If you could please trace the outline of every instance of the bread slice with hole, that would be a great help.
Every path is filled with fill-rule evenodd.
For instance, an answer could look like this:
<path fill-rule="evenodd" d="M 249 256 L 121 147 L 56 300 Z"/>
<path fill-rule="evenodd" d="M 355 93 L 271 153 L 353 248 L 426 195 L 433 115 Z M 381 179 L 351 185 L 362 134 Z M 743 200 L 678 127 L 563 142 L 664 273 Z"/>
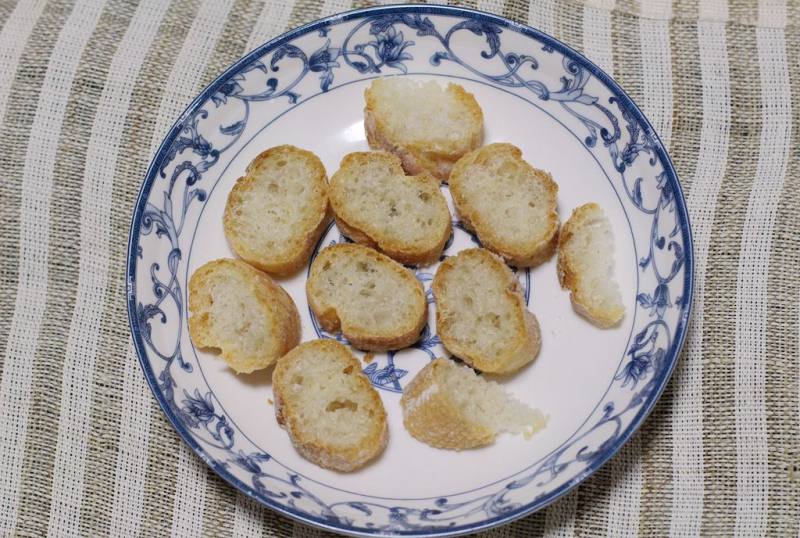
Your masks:
<path fill-rule="evenodd" d="M 359 362 L 345 346 L 335 341 L 326 339 L 302 343 L 278 361 L 272 377 L 277 421 L 287 432 L 294 446 L 303 457 L 324 468 L 345 472 L 356 470 L 380 454 L 388 443 L 388 430 L 386 413 L 379 395 L 361 369 Z"/>
<path fill-rule="evenodd" d="M 510 264 L 517 267 L 531 267 L 539 264 L 551 257 L 556 248 L 559 223 L 557 211 L 557 197 L 558 187 L 549 173 L 536 169 L 524 160 L 520 149 L 508 143 L 494 143 L 471 152 L 458 161 L 452 171 L 449 184 L 455 207 L 466 227 L 476 233 L 483 246 L 503 257 Z"/>
<path fill-rule="evenodd" d="M 436 318 L 437 332 L 447 350 L 478 370 L 493 373 L 507 373 L 514 372 L 535 359 L 539 352 L 541 341 L 539 325 L 535 316 L 526 309 L 525 301 L 515 276 L 500 258 L 484 249 L 476 248 L 461 251 L 458 255 L 446 258 L 439 267 L 433 280 L 432 288 L 436 303 Z"/>
<path fill-rule="evenodd" d="M 364 112 L 365 129 L 369 145 L 373 149 L 383 149 L 399 156 L 407 173 L 414 175 L 427 171 L 442 181 L 446 181 L 454 163 L 466 153 L 480 146 L 483 135 L 483 113 L 473 95 L 457 84 L 450 83 L 445 87 L 434 81 L 425 82 L 404 77 L 388 77 L 374 80 L 365 93 L 366 106 Z"/>
<path fill-rule="evenodd" d="M 257 268 L 273 274 L 284 275 L 295 272 L 308 261 L 312 250 L 331 218 L 328 202 L 326 172 L 320 159 L 314 153 L 289 145 L 272 147 L 259 155 L 247 166 L 245 175 L 237 180 L 228 197 L 223 219 L 224 231 L 232 250 L 241 258 Z"/>
<path fill-rule="evenodd" d="M 199 348 L 217 350 L 231 369 L 238 373 L 247 373 L 268 367 L 299 343 L 301 332 L 299 314 L 291 297 L 267 275 L 239 260 L 219 259 L 204 264 L 193 273 L 189 282 L 189 312 L 188 329 L 193 342 Z"/>
<path fill-rule="evenodd" d="M 340 230 L 354 241 L 376 249 L 404 264 L 428 264 L 437 261 L 452 230 L 450 213 L 445 199 L 439 188 L 439 181 L 426 172 L 415 176 L 406 176 L 399 158 L 386 152 L 357 152 L 346 155 L 341 162 L 339 170 L 332 176 L 329 191 L 330 203 Z"/>
<path fill-rule="evenodd" d="M 401 402 L 405 429 L 415 438 L 434 447 L 455 450 L 462 450 L 491 444 L 500 433 L 522 434 L 527 438 L 546 427 L 548 419 L 540 410 L 531 408 L 505 392 L 500 385 L 476 375 L 472 369 L 445 358 L 439 358 L 428 363 L 415 377 L 404 390 Z"/>
<path fill-rule="evenodd" d="M 562 228 L 558 248 L 557 272 L 562 288 L 570 290 L 571 300 L 574 310 L 600 328 L 608 328 L 616 326 L 624 317 L 625 311 L 619 287 L 614 275 L 614 239 L 611 225 L 602 208 L 595 203 L 588 203 L 575 209 Z"/>
<path fill-rule="evenodd" d="M 355 348 L 371 351 L 382 351 L 407 347 L 418 339 L 427 319 L 427 304 L 422 286 L 411 271 L 388 257 L 362 245 L 343 243 L 324 248 L 313 260 L 306 286 L 309 305 L 323 329 L 333 333 L 340 331 Z"/>

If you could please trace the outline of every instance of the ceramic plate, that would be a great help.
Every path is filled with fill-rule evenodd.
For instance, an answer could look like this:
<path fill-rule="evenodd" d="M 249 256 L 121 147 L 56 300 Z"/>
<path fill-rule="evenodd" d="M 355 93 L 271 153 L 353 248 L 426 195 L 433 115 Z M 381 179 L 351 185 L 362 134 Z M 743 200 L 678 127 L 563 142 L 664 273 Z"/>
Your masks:
<path fill-rule="evenodd" d="M 244 57 L 201 93 L 168 133 L 147 174 L 135 210 L 130 235 L 128 265 L 128 305 L 133 338 L 145 376 L 169 420 L 188 445 L 231 485 L 275 510 L 313 525 L 355 535 L 449 535 L 489 528 L 540 509 L 580 483 L 617 452 L 647 416 L 668 381 L 684 339 L 692 292 L 691 235 L 681 188 L 664 148 L 639 109 L 609 76 L 564 44 L 535 30 L 496 16 L 458 8 L 427 6 L 390 6 L 351 12 L 305 25 L 268 43 Z M 381 458 L 356 473 L 342 474 L 322 469 L 301 458 L 275 420 L 269 371 L 236 376 L 215 355 L 195 349 L 187 333 L 186 284 L 193 271 L 211 259 L 233 256 L 223 236 L 222 215 L 227 194 L 252 158 L 268 147 L 290 143 L 319 154 L 330 176 L 345 153 L 368 149 L 363 126 L 363 91 L 375 77 L 402 76 L 460 84 L 477 97 L 485 116 L 485 142 L 506 141 L 519 145 L 529 163 L 551 172 L 560 186 L 558 201 L 562 223 L 576 206 L 593 200 L 603 206 L 612 223 L 616 240 L 616 272 L 627 312 L 619 328 L 598 330 L 572 312 L 568 295 L 558 287 L 554 259 L 534 269 L 516 271 L 530 309 L 540 320 L 543 344 L 538 360 L 515 376 L 500 380 L 509 392 L 550 416 L 548 428 L 528 441 L 518 436 L 502 436 L 492 446 L 458 453 L 434 449 L 414 440 L 403 428 L 399 400 L 404 387 L 431 358 L 447 355 L 436 335 L 430 286 L 436 266 L 415 269 L 431 301 L 430 323 L 412 349 L 377 355 L 363 370 L 382 396 L 389 415 L 390 441 Z M 303 340 L 337 337 L 321 330 L 307 306 L 304 292 L 307 269 L 280 281 L 301 310 Z M 457 221 L 446 256 L 478 243 Z M 334 225 L 325 232 L 315 251 L 345 239 Z"/>

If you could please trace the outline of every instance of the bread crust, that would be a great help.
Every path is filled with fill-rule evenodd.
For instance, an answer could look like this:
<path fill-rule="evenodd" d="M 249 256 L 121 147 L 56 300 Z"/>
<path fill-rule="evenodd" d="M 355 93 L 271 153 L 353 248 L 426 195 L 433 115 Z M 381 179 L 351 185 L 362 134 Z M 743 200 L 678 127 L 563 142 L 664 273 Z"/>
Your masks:
<path fill-rule="evenodd" d="M 195 271 L 190 278 L 188 291 L 190 316 L 188 322 L 189 332 L 193 342 L 198 348 L 209 349 L 219 349 L 221 357 L 235 373 L 247 373 L 268 367 L 287 352 L 299 344 L 301 332 L 300 318 L 295 304 L 289 295 L 267 275 L 239 260 L 231 259 L 218 259 L 205 264 Z M 250 283 L 249 291 L 263 309 L 271 314 L 266 317 L 271 321 L 270 325 L 264 328 L 270 335 L 273 345 L 261 349 L 258 356 L 242 356 L 229 349 L 214 337 L 211 330 L 213 306 L 213 301 L 208 292 L 212 280 L 219 277 L 221 272 L 229 270 L 236 271 Z"/>
<path fill-rule="evenodd" d="M 458 255 L 446 258 L 439 267 L 432 283 L 433 294 L 436 300 L 436 323 L 437 333 L 446 349 L 474 368 L 484 372 L 497 373 L 509 373 L 519 369 L 536 358 L 541 346 L 541 333 L 537 318 L 527 310 L 519 284 L 511 271 L 498 256 L 482 248 L 474 248 L 461 251 Z M 458 306 L 449 304 L 446 290 L 448 277 L 458 264 L 466 261 L 470 258 L 491 266 L 493 272 L 504 288 L 503 295 L 515 305 L 513 313 L 523 330 L 516 335 L 513 342 L 503 354 L 485 355 L 479 350 L 464 344 L 455 337 L 453 327 L 455 323 L 452 313 Z"/>
<path fill-rule="evenodd" d="M 439 385 L 439 371 L 447 366 L 448 359 L 438 358 L 426 365 L 413 379 L 405 389 L 401 401 L 404 426 L 413 437 L 429 445 L 439 448 L 455 450 L 463 450 L 491 444 L 495 440 L 496 434 L 493 430 L 469 418 L 456 403 L 450 394 Z"/>
<path fill-rule="evenodd" d="M 556 199 L 559 188 L 550 174 L 535 168 L 522 159 L 522 151 L 510 143 L 494 143 L 475 150 L 462 157 L 454 166 L 450 178 L 450 191 L 457 211 L 465 227 L 477 235 L 484 247 L 499 255 L 511 265 L 517 267 L 532 267 L 540 264 L 549 259 L 555 252 L 558 240 L 559 223 Z M 517 245 L 489 223 L 486 216 L 472 202 L 463 190 L 463 183 L 471 166 L 480 166 L 491 158 L 502 154 L 525 168 L 542 185 L 552 198 L 549 210 L 549 217 L 546 228 L 541 230 L 540 238 L 535 244 L 523 246 Z"/>
<path fill-rule="evenodd" d="M 327 174 L 321 161 L 314 153 L 291 145 L 281 145 L 266 150 L 260 154 L 248 165 L 245 175 L 238 179 L 228 197 L 223 217 L 223 226 L 226 237 L 233 251 L 241 258 L 258 269 L 276 275 L 288 275 L 294 273 L 306 264 L 315 245 L 333 216 L 328 203 Z M 236 209 L 244 204 L 244 198 L 256 189 L 256 172 L 260 165 L 269 160 L 278 158 L 293 159 L 301 159 L 314 170 L 310 187 L 317 195 L 314 200 L 314 215 L 291 229 L 291 254 L 278 255 L 272 250 L 267 251 L 249 243 L 239 230 L 250 223 L 236 216 Z"/>
<path fill-rule="evenodd" d="M 411 271 L 388 257 L 370 248 L 356 244 L 341 243 L 323 249 L 313 261 L 306 285 L 307 296 L 310 307 L 323 329 L 332 333 L 342 332 L 345 338 L 356 348 L 369 351 L 384 351 L 404 348 L 418 340 L 427 320 L 427 303 L 422 285 Z M 372 326 L 358 324 L 347 318 L 340 305 L 332 304 L 321 285 L 323 266 L 337 256 L 350 256 L 367 257 L 387 270 L 399 275 L 408 285 L 407 293 L 411 294 L 415 303 L 416 316 L 405 320 L 404 325 L 392 331 L 379 332 Z M 395 292 L 401 293 L 402 289 Z"/>
<path fill-rule="evenodd" d="M 330 204 L 340 230 L 353 241 L 375 249 L 403 264 L 430 264 L 438 260 L 452 231 L 451 219 L 447 203 L 439 188 L 439 182 L 426 172 L 412 176 L 406 176 L 399 158 L 392 154 L 384 152 L 355 152 L 347 155 L 342 159 L 339 170 L 332 176 L 329 189 Z M 437 206 L 439 216 L 438 227 L 423 245 L 412 243 L 394 235 L 378 222 L 363 219 L 357 210 L 349 206 L 352 195 L 348 187 L 358 167 L 378 163 L 385 166 L 388 174 L 395 176 L 393 180 L 411 185 L 428 196 Z M 416 198 L 408 203 L 421 203 Z"/>
<path fill-rule="evenodd" d="M 344 345 L 329 339 L 322 339 L 304 343 L 292 350 L 278 361 L 272 376 L 276 420 L 287 432 L 293 445 L 303 457 L 322 467 L 343 472 L 350 472 L 360 468 L 383 452 L 388 442 L 389 435 L 386 414 L 381 398 L 368 379 L 362 372 L 360 363 Z M 340 360 L 351 367 L 361 391 L 368 397 L 378 414 L 374 417 L 377 428 L 357 444 L 346 447 L 336 447 L 332 441 L 321 442 L 304 436 L 297 426 L 300 420 L 299 411 L 286 393 L 286 387 L 291 381 L 286 378 L 286 373 L 292 361 L 300 360 L 301 356 L 309 351 L 328 360 Z"/>
<path fill-rule="evenodd" d="M 446 91 L 468 111 L 474 122 L 473 128 L 467 133 L 462 133 L 464 138 L 448 144 L 443 144 L 438 148 L 431 148 L 427 142 L 419 140 L 402 141 L 393 137 L 385 119 L 378 111 L 380 103 L 373 88 L 374 84 L 383 79 L 377 79 L 365 92 L 364 124 L 368 143 L 371 149 L 384 150 L 393 153 L 399 157 L 406 172 L 411 175 L 417 175 L 426 171 L 442 181 L 447 181 L 453 166 L 457 160 L 470 150 L 479 147 L 483 138 L 483 113 L 472 93 L 467 92 L 461 85 L 449 83 Z"/>
<path fill-rule="evenodd" d="M 589 221 L 598 210 L 603 211 L 597 203 L 588 203 L 574 209 L 570 217 L 563 226 L 560 234 L 558 246 L 557 269 L 558 278 L 562 288 L 570 290 L 570 300 L 575 311 L 600 328 L 611 328 L 619 324 L 624 316 L 624 307 L 617 308 L 613 305 L 596 304 L 588 297 L 582 296 L 579 291 L 579 280 L 581 276 L 574 259 L 567 254 L 564 247 L 572 240 L 577 231 Z"/>

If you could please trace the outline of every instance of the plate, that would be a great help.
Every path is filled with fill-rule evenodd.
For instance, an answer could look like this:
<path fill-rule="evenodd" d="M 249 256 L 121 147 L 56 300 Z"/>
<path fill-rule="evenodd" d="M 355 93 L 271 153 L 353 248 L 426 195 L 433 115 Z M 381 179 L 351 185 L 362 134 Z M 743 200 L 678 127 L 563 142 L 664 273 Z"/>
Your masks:
<path fill-rule="evenodd" d="M 552 37 L 497 16 L 461 8 L 407 5 L 353 11 L 308 24 L 267 43 L 237 62 L 198 96 L 168 133 L 149 169 L 136 204 L 129 238 L 127 299 L 133 340 L 147 381 L 165 413 L 185 442 L 213 469 L 236 488 L 273 509 L 311 525 L 354 535 L 453 535 L 497 526 L 546 506 L 593 473 L 621 448 L 651 410 L 669 379 L 685 335 L 692 294 L 692 236 L 680 184 L 663 146 L 640 110 L 611 78 L 583 57 Z M 577 205 L 594 200 L 605 208 L 614 230 L 616 271 L 627 313 L 619 328 L 598 330 L 572 312 L 568 295 L 558 287 L 554 259 L 534 269 L 516 271 L 530 310 L 539 317 L 543 342 L 539 359 L 516 375 L 499 379 L 510 393 L 550 415 L 549 427 L 529 441 L 517 436 L 501 436 L 493 446 L 458 453 L 434 449 L 414 440 L 403 428 L 399 402 L 403 388 L 430 359 L 446 354 L 434 330 L 433 315 L 419 342 L 407 350 L 376 355 L 363 369 L 381 395 L 389 415 L 390 443 L 381 458 L 357 473 L 343 474 L 321 469 L 300 457 L 274 419 L 269 371 L 235 376 L 217 356 L 194 349 L 187 332 L 186 290 L 189 274 L 208 260 L 232 256 L 220 223 L 227 194 L 250 160 L 267 147 L 290 143 L 316 152 L 331 175 L 346 152 L 368 149 L 363 128 L 363 92 L 372 79 L 383 76 L 405 76 L 460 84 L 475 95 L 485 114 L 485 142 L 508 141 L 520 146 L 527 161 L 552 173 L 560 187 L 558 201 L 562 223 Z M 322 331 L 306 305 L 307 269 L 280 281 L 301 309 L 303 340 L 337 337 Z M 457 221 L 446 256 L 478 243 Z M 414 269 L 430 301 L 434 266 Z M 325 233 L 314 251 L 345 239 L 333 224 Z"/>

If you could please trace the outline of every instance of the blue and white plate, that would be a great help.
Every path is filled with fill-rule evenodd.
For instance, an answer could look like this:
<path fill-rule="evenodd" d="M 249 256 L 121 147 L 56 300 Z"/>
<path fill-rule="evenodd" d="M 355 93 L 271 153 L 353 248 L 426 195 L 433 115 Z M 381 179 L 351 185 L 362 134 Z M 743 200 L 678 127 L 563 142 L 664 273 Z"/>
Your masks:
<path fill-rule="evenodd" d="M 640 110 L 609 76 L 564 44 L 535 30 L 495 16 L 459 8 L 432 6 L 392 6 L 350 12 L 306 25 L 265 44 L 239 61 L 201 93 L 168 133 L 147 174 L 133 216 L 128 255 L 128 305 L 133 337 L 145 376 L 169 420 L 190 447 L 231 485 L 275 510 L 315 526 L 355 535 L 452 535 L 499 525 L 544 507 L 589 476 L 618 451 L 646 417 L 666 385 L 684 339 L 692 295 L 692 245 L 684 198 L 666 151 Z M 403 429 L 399 401 L 403 388 L 430 359 L 445 354 L 431 322 L 414 348 L 378 356 L 363 368 L 382 397 L 389 415 L 390 440 L 384 455 L 364 469 L 347 475 L 321 469 L 300 457 L 274 419 L 270 371 L 236 376 L 217 357 L 194 348 L 187 333 L 186 288 L 190 273 L 210 259 L 233 256 L 223 236 L 222 215 L 227 194 L 252 158 L 268 147 L 289 143 L 316 152 L 332 175 L 345 153 L 368 149 L 363 126 L 363 92 L 373 78 L 399 75 L 461 84 L 476 96 L 486 119 L 485 142 L 508 141 L 520 146 L 528 162 L 551 172 L 560 187 L 558 201 L 562 222 L 577 205 L 594 200 L 605 208 L 616 236 L 616 276 L 623 292 L 626 315 L 619 328 L 598 330 L 572 312 L 568 295 L 558 287 L 554 259 L 530 271 L 517 272 L 529 305 L 540 321 L 543 341 L 540 357 L 516 376 L 500 379 L 510 393 L 550 415 L 548 428 L 530 440 L 504 435 L 492 446 L 458 453 L 434 449 L 416 441 Z M 307 269 L 281 282 L 300 308 L 304 339 L 336 337 L 322 332 L 308 309 L 304 288 Z M 457 221 L 446 256 L 478 243 Z M 316 249 L 344 240 L 334 225 L 324 235 Z M 428 291 L 436 266 L 415 270 Z"/>

